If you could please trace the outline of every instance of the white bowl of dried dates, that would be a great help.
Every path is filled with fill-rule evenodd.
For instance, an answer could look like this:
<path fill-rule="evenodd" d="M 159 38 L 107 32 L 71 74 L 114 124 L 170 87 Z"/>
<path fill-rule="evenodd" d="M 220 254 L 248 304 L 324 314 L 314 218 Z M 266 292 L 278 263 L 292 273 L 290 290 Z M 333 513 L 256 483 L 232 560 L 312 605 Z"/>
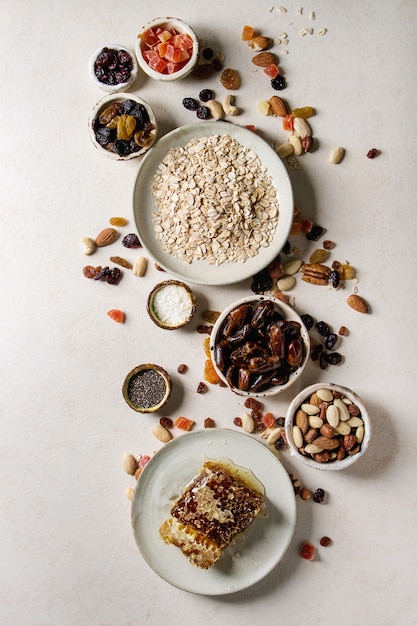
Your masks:
<path fill-rule="evenodd" d="M 152 20 L 143 27 L 137 37 L 135 49 L 139 65 L 143 72 L 151 78 L 161 81 L 175 81 L 183 78 L 191 73 L 195 67 L 198 59 L 199 49 L 199 42 L 197 36 L 191 27 L 181 19 L 170 17 L 160 17 Z"/>
<path fill-rule="evenodd" d="M 371 437 L 371 426 L 369 416 L 366 408 L 359 396 L 353 391 L 340 385 L 329 383 L 318 383 L 309 386 L 302 390 L 292 401 L 287 412 L 285 424 L 285 433 L 290 450 L 294 457 L 306 465 L 323 470 L 341 470 L 351 466 L 360 459 L 368 447 Z"/>
<path fill-rule="evenodd" d="M 210 347 L 213 364 L 220 378 L 231 390 L 240 395 L 260 397 L 274 395 L 288 389 L 301 375 L 309 358 L 310 348 L 310 341 L 308 333 L 301 318 L 290 306 L 271 296 L 253 295 L 234 302 L 221 313 L 213 327 L 210 337 Z"/>

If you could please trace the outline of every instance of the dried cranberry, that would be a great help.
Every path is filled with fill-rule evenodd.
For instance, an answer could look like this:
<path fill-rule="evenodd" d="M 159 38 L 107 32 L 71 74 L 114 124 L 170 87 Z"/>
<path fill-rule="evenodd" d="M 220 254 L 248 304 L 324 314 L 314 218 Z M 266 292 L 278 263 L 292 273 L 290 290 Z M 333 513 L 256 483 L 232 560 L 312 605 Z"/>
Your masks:
<path fill-rule="evenodd" d="M 309 314 L 303 314 L 302 313 L 301 318 L 308 332 L 312 327 L 313 327 L 314 321 L 313 317 Z"/>
<path fill-rule="evenodd" d="M 276 77 L 271 80 L 271 85 L 273 89 L 278 90 L 282 90 L 286 88 L 286 81 L 284 77 L 280 74 L 279 73 Z"/>
<path fill-rule="evenodd" d="M 314 492 L 313 497 L 314 502 L 318 503 L 322 503 L 324 501 L 325 495 L 325 491 L 321 488 L 319 488 Z"/>
<path fill-rule="evenodd" d="M 311 543 L 307 542 L 302 546 L 301 553 L 301 557 L 307 560 L 313 560 L 315 552 L 315 548 L 314 547 Z"/>
<path fill-rule="evenodd" d="M 199 95 L 199 99 L 203 102 L 208 102 L 208 101 L 213 99 L 213 91 L 209 89 L 204 89 L 200 91 Z"/>
<path fill-rule="evenodd" d="M 135 233 L 131 233 L 126 235 L 125 235 L 122 240 L 122 245 L 127 248 L 138 248 L 142 246 L 138 237 Z"/>
<path fill-rule="evenodd" d="M 182 101 L 183 106 L 188 110 L 193 111 L 197 111 L 197 110 L 200 106 L 200 105 L 196 99 L 189 97 L 185 97 Z"/>
<path fill-rule="evenodd" d="M 211 118 L 211 113 L 209 108 L 205 106 L 201 106 L 196 110 L 196 114 L 199 119 L 206 120 Z"/>

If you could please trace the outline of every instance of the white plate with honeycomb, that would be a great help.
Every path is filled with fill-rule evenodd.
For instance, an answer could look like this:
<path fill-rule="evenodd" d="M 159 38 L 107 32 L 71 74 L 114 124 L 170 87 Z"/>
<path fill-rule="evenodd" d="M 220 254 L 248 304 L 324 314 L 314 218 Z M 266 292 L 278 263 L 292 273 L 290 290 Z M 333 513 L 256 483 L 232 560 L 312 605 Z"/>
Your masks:
<path fill-rule="evenodd" d="M 133 211 L 139 238 L 144 248 L 157 264 L 178 279 L 201 285 L 222 285 L 235 283 L 251 277 L 266 267 L 280 252 L 287 241 L 293 220 L 294 208 L 293 194 L 290 179 L 284 164 L 273 148 L 260 136 L 249 130 L 234 123 L 218 121 L 206 121 L 180 127 L 168 133 L 158 140 L 141 161 L 133 193 Z M 171 235 L 179 225 L 188 236 L 175 235 L 177 250 L 173 253 L 167 251 L 168 246 L 157 238 L 154 220 L 158 208 L 151 187 L 159 167 L 170 150 L 187 146 L 190 141 L 205 138 L 211 139 L 218 136 L 228 136 L 259 159 L 261 168 L 265 168 L 265 175 L 270 180 L 264 189 L 275 189 L 278 206 L 278 219 L 275 227 L 275 217 L 265 217 L 266 213 L 261 207 L 261 202 L 254 201 L 254 196 L 263 186 L 258 186 L 256 191 L 247 182 L 244 195 L 251 197 L 250 222 L 253 226 L 250 237 L 257 252 L 245 260 L 230 260 L 237 257 L 228 251 L 233 247 L 235 252 L 243 235 L 239 224 L 248 217 L 240 201 L 236 202 L 237 187 L 232 184 L 225 186 L 232 189 L 230 196 L 235 199 L 229 208 L 211 197 L 206 172 L 203 177 L 198 175 L 202 168 L 197 167 L 195 175 L 186 184 L 195 185 L 198 178 L 199 196 L 202 204 L 208 203 L 215 212 L 218 218 L 191 217 L 196 207 L 190 208 L 189 199 L 181 204 L 170 197 L 170 204 L 175 203 L 175 210 L 170 207 L 169 211 L 173 224 L 165 233 Z M 235 243 L 222 240 L 223 235 L 228 232 L 223 223 L 223 217 L 233 221 L 238 231 L 233 230 L 233 236 L 238 238 Z M 191 262 L 188 247 L 191 240 L 200 247 L 199 258 L 193 251 Z M 270 244 L 254 242 L 262 230 L 265 236 L 270 233 Z M 228 260 L 223 260 L 221 255 L 226 247 Z M 192 221 L 201 219 L 199 227 Z M 235 205 L 239 205 L 240 215 L 236 212 Z M 242 173 L 235 170 L 237 180 Z M 245 250 L 249 245 L 249 240 L 245 240 Z M 183 253 L 187 256 L 187 260 L 180 258 Z M 215 170 L 210 169 L 208 176 Z M 174 189 L 171 183 L 168 189 Z M 216 192 L 214 198 L 219 198 Z"/>
<path fill-rule="evenodd" d="M 140 553 L 155 573 L 167 582 L 180 589 L 202 595 L 226 595 L 242 590 L 260 581 L 276 567 L 286 551 L 293 536 L 296 518 L 296 505 L 293 487 L 287 472 L 275 455 L 260 441 L 242 432 L 226 429 L 208 429 L 185 434 L 172 440 L 156 453 L 145 467 L 137 483 L 132 504 L 131 520 L 134 534 Z M 266 498 L 265 512 L 257 517 L 247 529 L 228 547 L 215 565 L 205 570 L 193 565 L 178 547 L 166 544 L 160 536 L 159 531 L 161 525 L 169 516 L 172 503 L 181 493 L 207 459 L 231 459 L 235 464 L 249 469 L 264 486 Z"/>

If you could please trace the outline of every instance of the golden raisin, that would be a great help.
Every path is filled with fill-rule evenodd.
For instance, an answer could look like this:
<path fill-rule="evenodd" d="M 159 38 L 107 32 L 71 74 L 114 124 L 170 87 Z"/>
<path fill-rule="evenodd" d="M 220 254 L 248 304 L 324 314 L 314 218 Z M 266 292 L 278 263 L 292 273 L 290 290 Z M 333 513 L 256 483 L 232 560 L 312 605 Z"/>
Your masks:
<path fill-rule="evenodd" d="M 318 249 L 314 250 L 310 256 L 310 260 L 309 258 L 310 263 L 322 263 L 326 260 L 328 256 L 328 252 L 324 249 Z"/>
<path fill-rule="evenodd" d="M 122 257 L 118 256 L 111 256 L 109 260 L 114 263 L 119 265 L 125 268 L 130 269 L 132 268 L 132 264 L 128 261 Z"/>
<path fill-rule="evenodd" d="M 213 324 L 216 322 L 220 314 L 219 312 L 210 310 L 207 310 L 203 312 L 202 317 L 206 322 Z"/>
<path fill-rule="evenodd" d="M 340 278 L 343 280 L 349 280 L 355 278 L 356 274 L 356 270 L 348 263 L 346 263 L 341 265 L 339 269 Z"/>
<path fill-rule="evenodd" d="M 204 379 L 211 384 L 216 384 L 218 383 L 220 379 L 215 369 L 214 368 L 211 358 L 205 361 L 204 372 Z"/>
<path fill-rule="evenodd" d="M 222 72 L 220 78 L 220 82 L 222 86 L 226 89 L 231 90 L 237 90 L 240 86 L 240 77 L 237 71 L 233 69 L 229 68 L 225 68 Z"/>
<path fill-rule="evenodd" d="M 292 111 L 292 115 L 295 117 L 307 119 L 314 115 L 315 111 L 313 107 L 309 106 L 303 106 L 305 107 L 296 108 Z"/>
<path fill-rule="evenodd" d="M 339 329 L 338 334 L 341 336 L 347 336 L 348 334 L 348 330 L 345 326 L 341 326 Z"/>
<path fill-rule="evenodd" d="M 206 337 L 208 338 L 205 338 L 203 343 L 205 355 L 209 358 L 211 358 L 210 343 L 210 337 Z"/>
<path fill-rule="evenodd" d="M 124 226 L 128 223 L 127 222 L 126 218 L 122 217 L 112 217 L 111 219 L 110 217 L 109 223 L 114 226 Z"/>

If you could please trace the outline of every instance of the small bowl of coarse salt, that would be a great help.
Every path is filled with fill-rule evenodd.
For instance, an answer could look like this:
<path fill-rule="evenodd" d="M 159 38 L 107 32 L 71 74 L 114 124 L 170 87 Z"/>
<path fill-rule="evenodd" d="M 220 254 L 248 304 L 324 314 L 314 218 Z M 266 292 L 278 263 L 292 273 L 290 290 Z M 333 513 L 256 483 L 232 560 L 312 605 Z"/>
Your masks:
<path fill-rule="evenodd" d="M 123 396 L 128 405 L 135 411 L 143 413 L 151 413 L 157 411 L 165 405 L 170 396 L 172 385 L 172 381 L 169 375 L 161 366 L 148 363 L 139 365 L 129 372 L 125 379 L 122 390 Z"/>
<path fill-rule="evenodd" d="M 176 280 L 168 280 L 157 284 L 149 294 L 147 304 L 147 310 L 150 317 L 155 324 L 161 328 L 171 330 L 180 328 L 188 324 L 192 319 L 195 313 L 196 307 L 196 297 L 194 293 L 186 283 Z"/>

